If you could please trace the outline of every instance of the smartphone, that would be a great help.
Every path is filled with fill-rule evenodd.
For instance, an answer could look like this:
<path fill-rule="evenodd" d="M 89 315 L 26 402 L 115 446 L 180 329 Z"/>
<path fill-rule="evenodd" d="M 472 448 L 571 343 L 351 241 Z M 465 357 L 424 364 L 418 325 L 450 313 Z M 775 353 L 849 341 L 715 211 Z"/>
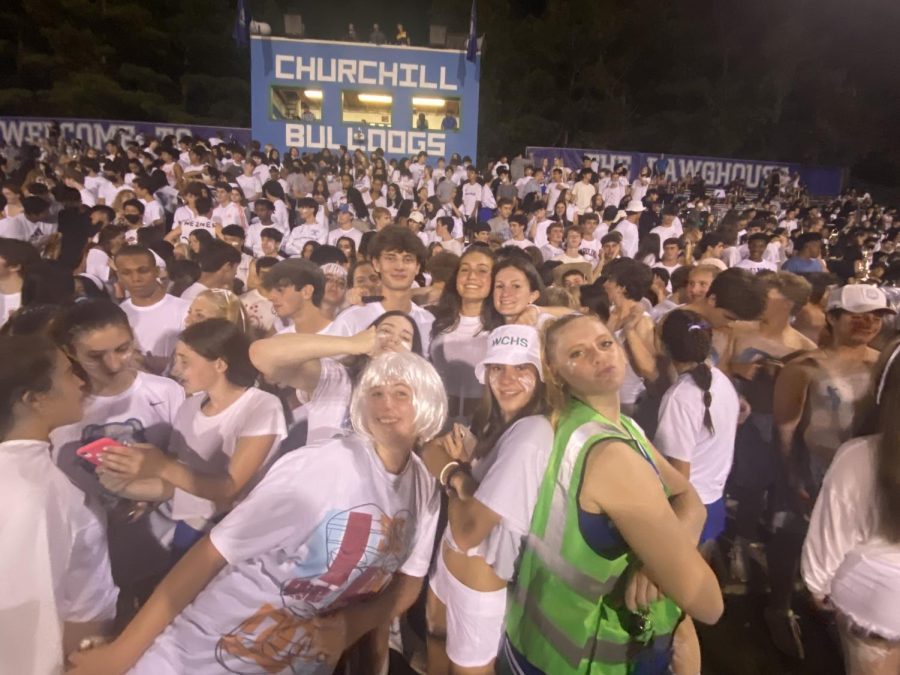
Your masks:
<path fill-rule="evenodd" d="M 122 445 L 120 442 L 108 437 L 104 437 L 80 447 L 76 451 L 76 455 L 96 466 L 101 463 L 100 457 L 108 446 L 118 446 Z"/>

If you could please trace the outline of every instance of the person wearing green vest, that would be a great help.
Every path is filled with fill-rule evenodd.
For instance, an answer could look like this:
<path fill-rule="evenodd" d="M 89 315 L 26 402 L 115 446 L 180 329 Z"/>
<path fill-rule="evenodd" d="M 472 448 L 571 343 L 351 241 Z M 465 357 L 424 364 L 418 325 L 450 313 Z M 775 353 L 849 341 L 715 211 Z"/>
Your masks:
<path fill-rule="evenodd" d="M 717 579 L 696 548 L 707 512 L 690 483 L 657 453 L 634 422 L 620 412 L 618 392 L 626 370 L 623 349 L 599 318 L 572 314 L 549 325 L 544 336 L 544 373 L 555 431 L 554 443 L 515 580 L 508 593 L 506 636 L 498 663 L 509 672 L 520 674 L 661 675 L 669 672 L 673 635 L 683 612 L 704 624 L 717 622 L 724 608 Z"/>

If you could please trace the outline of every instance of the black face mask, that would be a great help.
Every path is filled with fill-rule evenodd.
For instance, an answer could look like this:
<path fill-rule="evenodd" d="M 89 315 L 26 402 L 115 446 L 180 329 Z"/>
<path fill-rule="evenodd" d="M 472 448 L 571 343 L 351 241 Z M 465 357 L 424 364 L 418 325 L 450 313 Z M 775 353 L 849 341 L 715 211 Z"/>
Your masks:
<path fill-rule="evenodd" d="M 132 224 L 139 224 L 142 220 L 142 216 L 139 214 L 125 214 L 124 219 Z"/>

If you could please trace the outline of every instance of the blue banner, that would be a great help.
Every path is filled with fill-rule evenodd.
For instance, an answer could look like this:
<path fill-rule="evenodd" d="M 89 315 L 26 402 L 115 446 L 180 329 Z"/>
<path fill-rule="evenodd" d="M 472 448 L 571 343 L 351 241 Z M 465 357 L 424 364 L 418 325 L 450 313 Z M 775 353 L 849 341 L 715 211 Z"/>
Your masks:
<path fill-rule="evenodd" d="M 574 148 L 535 147 L 529 146 L 527 152 L 538 166 L 546 158 L 551 164 L 558 157 L 567 168 L 581 168 L 583 156 L 587 156 L 598 162 L 600 168 L 612 169 L 616 166 L 623 165 L 629 168 L 629 180 L 634 181 L 643 166 L 648 166 L 652 171 L 660 159 L 665 166 L 665 175 L 671 180 L 680 180 L 687 176 L 702 176 L 708 188 L 725 188 L 735 180 L 742 180 L 748 189 L 755 190 L 765 186 L 768 175 L 775 169 L 792 174 L 799 174 L 801 182 L 806 185 L 809 193 L 818 196 L 834 196 L 840 194 L 844 183 L 845 169 L 838 167 L 807 165 L 797 163 L 697 156 Z"/>
<path fill-rule="evenodd" d="M 391 158 L 407 157 L 425 151 L 430 157 L 448 157 L 454 152 L 476 158 L 480 61 L 468 62 L 465 51 L 251 36 L 252 128 L 254 139 L 281 149 L 295 147 L 308 152 L 344 147 L 369 153 L 380 147 Z"/>
<path fill-rule="evenodd" d="M 246 146 L 251 138 L 249 129 L 230 127 L 215 127 L 195 125 L 152 122 L 49 117 L 0 117 L 0 139 L 8 144 L 19 145 L 24 141 L 34 141 L 47 135 L 51 123 L 58 122 L 63 138 L 78 139 L 92 147 L 102 147 L 108 140 L 113 140 L 117 131 L 122 131 L 120 138 L 124 141 L 132 140 L 139 134 L 147 138 L 151 136 L 160 139 L 167 135 L 172 134 L 179 138 L 186 135 L 196 138 L 208 139 L 216 136 L 226 142 L 236 141 Z"/>

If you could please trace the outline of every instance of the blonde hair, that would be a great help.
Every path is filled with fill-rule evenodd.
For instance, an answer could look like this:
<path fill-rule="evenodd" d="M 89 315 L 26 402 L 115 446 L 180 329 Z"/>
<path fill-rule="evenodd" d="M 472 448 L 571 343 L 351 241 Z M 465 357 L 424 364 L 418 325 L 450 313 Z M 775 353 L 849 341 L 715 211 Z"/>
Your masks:
<path fill-rule="evenodd" d="M 568 406 L 571 398 L 571 392 L 567 383 L 560 378 L 551 366 L 551 356 L 557 345 L 559 332 L 574 321 L 584 318 L 593 320 L 605 325 L 599 317 L 577 313 L 572 313 L 546 323 L 542 335 L 542 365 L 545 387 L 545 396 L 551 425 L 556 428 L 563 413 Z"/>
<path fill-rule="evenodd" d="M 111 206 L 119 217 L 123 212 L 125 201 L 136 198 L 134 192 L 129 187 L 121 190 L 117 193 Z"/>
<path fill-rule="evenodd" d="M 246 333 L 248 325 L 248 320 L 245 308 L 239 297 L 234 293 L 228 290 L 222 289 L 210 289 L 199 293 L 194 300 L 202 298 L 215 306 L 219 314 L 216 318 L 222 318 L 227 320 L 236 326 L 242 333 Z"/>

